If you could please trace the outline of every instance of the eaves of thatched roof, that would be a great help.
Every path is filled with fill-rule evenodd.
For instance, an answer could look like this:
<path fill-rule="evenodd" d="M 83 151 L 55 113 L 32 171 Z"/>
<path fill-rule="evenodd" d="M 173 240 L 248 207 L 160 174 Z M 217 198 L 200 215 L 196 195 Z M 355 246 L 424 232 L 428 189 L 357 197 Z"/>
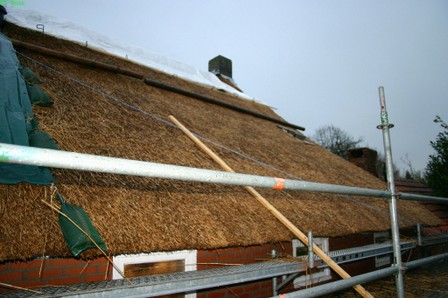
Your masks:
<path fill-rule="evenodd" d="M 165 120 L 172 114 L 194 132 L 213 142 L 207 144 L 238 172 L 268 176 L 292 176 L 309 181 L 381 189 L 386 189 L 386 184 L 368 173 L 309 141 L 298 140 L 278 127 L 276 123 L 145 84 L 140 80 L 25 50 L 17 50 L 33 60 L 19 56 L 21 63 L 31 68 L 45 82 L 42 86 L 54 101 L 53 107 L 33 107 L 40 129 L 50 134 L 62 150 L 211 169 L 220 168 L 194 145 L 181 131 L 149 115 Z M 225 186 L 53 169 L 57 190 L 69 202 L 84 208 L 105 241 L 111 254 L 134 253 L 183 249 L 208 249 L 231 246 L 260 244 L 292 239 L 292 234 L 242 188 Z M 15 185 L 0 185 L 0 260 L 23 259 L 45 255 L 54 256 L 70 256 L 58 224 L 56 214 L 40 201 L 53 199 L 50 187 L 23 183 Z M 387 201 L 382 199 L 350 197 L 336 195 L 263 189 L 259 191 L 291 221 L 303 231 L 312 230 L 315 235 L 332 237 L 364 232 L 386 230 L 390 227 Z M 99 61 L 142 73 L 162 83 L 262 113 L 281 120 L 269 107 L 195 84 L 79 45 L 8 24 L 5 34 L 11 38 Z M 416 202 L 399 202 L 400 225 L 404 227 L 417 224 L 438 225 L 440 221 Z M 138 108 L 132 109 L 111 99 L 112 97 Z M 246 154 L 249 159 L 235 151 Z"/>

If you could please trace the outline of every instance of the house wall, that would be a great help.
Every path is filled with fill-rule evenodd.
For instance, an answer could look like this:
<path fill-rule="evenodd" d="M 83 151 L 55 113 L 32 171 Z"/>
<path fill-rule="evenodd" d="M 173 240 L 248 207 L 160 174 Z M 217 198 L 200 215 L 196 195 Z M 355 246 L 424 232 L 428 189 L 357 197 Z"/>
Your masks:
<path fill-rule="evenodd" d="M 89 261 L 78 260 L 73 258 L 41 259 L 28 261 L 16 262 L 7 262 L 0 265 L 0 282 L 26 288 L 35 288 L 46 286 L 76 284 L 86 282 L 92 282 L 112 279 L 111 268 L 106 258 L 102 257 Z M 198 270 L 224 267 L 222 264 L 247 264 L 271 259 L 271 252 L 274 248 L 280 257 L 292 255 L 292 246 L 291 242 L 283 242 L 281 243 L 269 244 L 246 247 L 238 247 L 210 250 L 199 250 L 197 253 Z M 198 297 L 208 298 L 211 297 L 235 297 L 235 292 L 240 297 L 268 297 L 272 295 L 272 280 L 263 280 L 260 281 L 198 292 Z M 8 291 L 8 289 L 0 286 L 0 293 Z"/>
<path fill-rule="evenodd" d="M 338 250 L 350 248 L 372 244 L 374 243 L 374 238 L 373 233 L 363 233 L 342 237 L 330 238 L 330 250 Z M 348 274 L 353 276 L 357 275 L 378 269 L 379 268 L 375 268 L 375 258 L 369 258 L 364 260 L 349 263 L 345 264 L 341 264 L 341 266 Z M 333 279 L 341 279 L 333 272 L 332 271 Z"/>
<path fill-rule="evenodd" d="M 292 256 L 292 243 L 289 241 L 287 242 L 259 245 L 244 247 L 235 247 L 211 250 L 199 250 L 197 256 L 198 270 L 217 268 L 223 267 L 222 266 L 215 263 L 224 264 L 248 264 L 262 261 L 272 259 L 271 254 L 273 249 L 276 250 L 279 257 Z"/>
<path fill-rule="evenodd" d="M 292 256 L 292 241 L 285 242 L 245 247 L 237 247 L 212 250 L 199 250 L 197 256 L 198 270 L 217 268 L 223 267 L 223 265 L 216 265 L 216 263 L 225 264 L 248 264 L 272 259 L 271 254 L 273 249 L 275 249 L 279 257 L 288 257 Z M 242 297 L 246 298 L 259 297 L 272 297 L 272 279 L 267 279 L 249 283 L 244 283 L 233 286 L 229 286 L 211 289 L 197 292 L 197 298 L 227 298 Z M 284 293 L 293 290 L 291 285 L 284 289 Z"/>
<path fill-rule="evenodd" d="M 111 272 L 109 264 L 106 258 L 102 257 L 89 261 L 78 260 L 73 258 L 40 259 L 28 261 L 16 262 L 8 262 L 0 264 L 0 282 L 26 288 L 33 288 L 45 286 L 76 284 L 86 282 L 102 281 L 106 279 L 111 279 Z M 7 291 L 5 287 L 0 286 L 0 293 Z"/>
<path fill-rule="evenodd" d="M 76 284 L 86 282 L 102 281 L 106 279 L 112 279 L 111 268 L 104 257 L 89 261 L 78 260 L 71 258 L 64 259 L 56 259 L 34 260 L 26 262 L 8 262 L 0 265 L 0 282 L 27 288 L 34 288 L 43 286 Z M 242 264 L 248 264 L 272 259 L 271 255 L 274 248 L 279 257 L 289 257 L 293 255 L 291 241 L 245 247 L 234 247 L 222 249 L 202 250 L 197 250 L 197 269 L 202 270 Z M 240 297 L 272 297 L 272 279 L 258 281 L 205 290 L 197 293 L 197 298 Z M 373 233 L 351 235 L 346 237 L 330 238 L 330 249 L 335 250 L 365 245 L 373 243 Z M 376 269 L 374 259 L 370 259 L 341 266 L 350 274 L 355 275 Z M 282 289 L 281 294 L 295 290 L 291 282 L 286 288 Z M 5 292 L 5 288 L 0 287 L 0 292 Z M 281 283 L 281 277 L 276 282 Z"/>

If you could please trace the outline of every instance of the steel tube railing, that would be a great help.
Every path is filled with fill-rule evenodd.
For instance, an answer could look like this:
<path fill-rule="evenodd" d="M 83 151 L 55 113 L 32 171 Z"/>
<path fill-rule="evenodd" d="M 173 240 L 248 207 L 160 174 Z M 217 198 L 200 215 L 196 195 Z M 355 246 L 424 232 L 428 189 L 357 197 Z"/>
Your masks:
<path fill-rule="evenodd" d="M 416 260 L 405 263 L 405 266 L 406 270 L 410 270 L 413 269 L 432 263 L 448 259 L 448 253 L 444 253 L 442 254 L 441 254 Z"/>
<path fill-rule="evenodd" d="M 282 294 L 281 296 L 274 296 L 277 298 L 286 298 L 301 297 L 299 298 L 308 297 L 317 297 L 335 292 L 341 290 L 349 288 L 355 285 L 379 279 L 395 274 L 399 270 L 395 267 L 387 267 L 389 268 L 382 269 L 364 274 L 341 280 L 329 283 L 299 291 Z"/>
<path fill-rule="evenodd" d="M 0 162 L 18 164 L 87 171 L 117 174 L 141 176 L 146 177 L 221 184 L 247 186 L 266 188 L 273 188 L 278 185 L 278 178 L 202 169 L 173 165 L 111 157 L 79 153 L 58 150 L 46 149 L 0 143 Z M 386 198 L 392 194 L 389 191 L 310 182 L 300 180 L 284 179 L 284 184 L 283 189 L 349 195 Z M 448 198 L 436 198 L 437 200 L 448 203 Z"/>
<path fill-rule="evenodd" d="M 71 152 L 15 145 L 0 143 L 0 162 L 77 170 L 138 176 L 199 182 L 271 188 L 278 187 L 279 182 L 279 178 L 260 176 L 203 169 L 149 162 Z M 297 180 L 281 179 L 284 183 L 281 189 L 285 189 L 344 194 L 353 194 L 361 196 L 372 196 L 387 197 L 389 192 L 385 191 L 327 184 L 322 184 Z"/>
<path fill-rule="evenodd" d="M 282 297 L 287 298 L 300 297 L 302 298 L 317 297 L 335 292 L 341 290 L 347 289 L 357 284 L 361 284 L 379 279 L 395 274 L 399 271 L 395 265 L 390 267 L 374 271 L 364 274 L 352 277 L 348 279 L 341 280 L 310 288 L 293 292 L 287 293 L 280 296 L 276 296 L 276 298 Z M 408 270 L 415 269 L 422 266 L 439 261 L 443 260 L 448 259 L 448 253 L 446 253 L 437 255 L 425 258 L 412 261 L 405 264 L 405 268 Z"/>
<path fill-rule="evenodd" d="M 153 178 L 161 178 L 188 181 L 248 186 L 267 188 L 274 188 L 278 183 L 278 179 L 271 177 L 260 176 L 203 169 L 141 161 L 71 152 L 22 146 L 0 143 L 0 161 L 4 162 L 20 164 L 77 170 L 119 174 L 141 176 Z M 362 196 L 386 197 L 390 194 L 386 191 L 327 184 L 322 184 L 297 180 L 285 179 L 283 189 L 297 190 L 341 194 L 352 194 Z"/>
<path fill-rule="evenodd" d="M 411 200 L 420 201 L 430 201 L 443 203 L 447 203 L 447 199 L 442 197 L 437 197 L 422 195 L 411 194 L 405 193 L 398 193 L 399 199 Z"/>

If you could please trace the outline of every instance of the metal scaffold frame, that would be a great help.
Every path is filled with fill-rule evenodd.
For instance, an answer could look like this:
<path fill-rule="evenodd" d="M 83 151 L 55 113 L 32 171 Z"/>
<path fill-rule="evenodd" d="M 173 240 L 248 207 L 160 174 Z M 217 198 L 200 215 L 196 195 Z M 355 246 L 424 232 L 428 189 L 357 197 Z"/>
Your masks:
<path fill-rule="evenodd" d="M 394 262 L 393 262 L 398 270 L 395 275 L 396 282 L 397 298 L 404 298 L 404 292 L 403 273 L 405 270 L 402 263 L 400 248 L 400 240 L 398 218 L 397 202 L 398 196 L 395 190 L 395 186 L 393 166 L 391 142 L 389 129 L 393 127 L 393 125 L 389 123 L 384 92 L 384 88 L 379 86 L 379 92 L 381 112 L 381 123 L 378 127 L 378 129 L 382 129 L 384 148 L 386 163 L 386 169 L 388 189 L 391 194 L 389 203 L 391 224 L 391 228 L 394 251 Z"/>
<path fill-rule="evenodd" d="M 401 246 L 399 235 L 397 204 L 398 199 L 429 201 L 448 203 L 448 198 L 443 198 L 402 193 L 396 193 L 392 165 L 392 154 L 389 129 L 393 126 L 388 120 L 383 87 L 380 87 L 381 123 L 378 128 L 382 129 L 386 160 L 388 191 L 310 182 L 305 181 L 218 171 L 141 161 L 46 149 L 0 143 L 0 162 L 87 171 L 148 177 L 205 183 L 210 183 L 278 189 L 280 183 L 281 189 L 361 196 L 384 198 L 389 198 L 394 263 L 391 267 L 321 286 L 330 291 L 336 291 L 342 288 L 335 283 L 340 283 L 347 287 L 359 284 L 389 275 L 395 274 L 396 278 L 397 297 L 404 297 L 403 272 L 405 268 L 401 259 Z M 448 254 L 444 254 L 435 258 L 427 258 L 423 261 L 417 261 L 406 263 L 406 267 L 423 265 L 427 262 L 447 258 Z M 302 297 L 314 297 L 314 288 L 292 293 L 284 297 L 295 297 L 296 293 Z"/>

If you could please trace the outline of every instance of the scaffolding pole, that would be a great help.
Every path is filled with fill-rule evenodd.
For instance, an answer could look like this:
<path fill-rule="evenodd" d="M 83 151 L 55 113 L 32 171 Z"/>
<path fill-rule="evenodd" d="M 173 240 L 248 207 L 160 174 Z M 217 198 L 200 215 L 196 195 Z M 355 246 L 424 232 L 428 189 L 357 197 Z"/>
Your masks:
<path fill-rule="evenodd" d="M 393 166 L 391 142 L 389 129 L 393 127 L 393 124 L 390 124 L 388 118 L 385 98 L 384 89 L 381 85 L 379 88 L 379 93 L 381 112 L 381 123 L 377 128 L 382 129 L 384 148 L 386 163 L 386 170 L 388 189 L 391 194 L 389 204 L 393 247 L 394 255 L 394 263 L 397 269 L 395 276 L 396 288 L 398 298 L 404 298 L 404 285 L 403 276 L 404 268 L 402 263 L 400 245 L 400 240 L 398 219 L 397 200 L 399 196 L 395 190 L 395 186 Z"/>
<path fill-rule="evenodd" d="M 354 285 L 360 284 L 380 279 L 389 276 L 393 274 L 397 271 L 397 267 L 390 267 L 378 270 L 364 274 L 356 276 L 350 278 L 324 284 L 324 285 L 312 287 L 307 289 L 294 292 L 286 293 L 279 296 L 275 296 L 272 298 L 302 298 L 319 297 L 324 295 L 329 294 L 352 287 Z"/>
<path fill-rule="evenodd" d="M 272 298 L 292 298 L 299 297 L 303 298 L 318 297 L 323 295 L 332 293 L 349 288 L 356 284 L 361 284 L 383 278 L 392 275 L 400 270 L 394 265 L 393 266 L 363 274 L 347 279 L 345 279 L 298 291 L 283 294 Z M 415 269 L 422 266 L 440 261 L 444 261 L 448 259 L 448 253 L 445 253 L 421 259 L 420 259 L 406 263 L 406 267 L 409 269 Z"/>
<path fill-rule="evenodd" d="M 277 189 L 281 180 L 282 190 L 293 190 L 359 196 L 386 198 L 391 197 L 391 192 L 387 191 L 330 184 L 317 183 L 300 180 L 285 179 L 270 177 L 203 169 L 181 166 L 111 157 L 64 151 L 0 143 L 0 163 L 7 163 L 85 171 L 127 175 L 205 183 L 209 183 Z M 439 202 L 448 203 L 448 198 L 441 198 L 413 195 L 424 200 L 434 200 Z M 409 194 L 400 194 L 402 198 Z"/>

